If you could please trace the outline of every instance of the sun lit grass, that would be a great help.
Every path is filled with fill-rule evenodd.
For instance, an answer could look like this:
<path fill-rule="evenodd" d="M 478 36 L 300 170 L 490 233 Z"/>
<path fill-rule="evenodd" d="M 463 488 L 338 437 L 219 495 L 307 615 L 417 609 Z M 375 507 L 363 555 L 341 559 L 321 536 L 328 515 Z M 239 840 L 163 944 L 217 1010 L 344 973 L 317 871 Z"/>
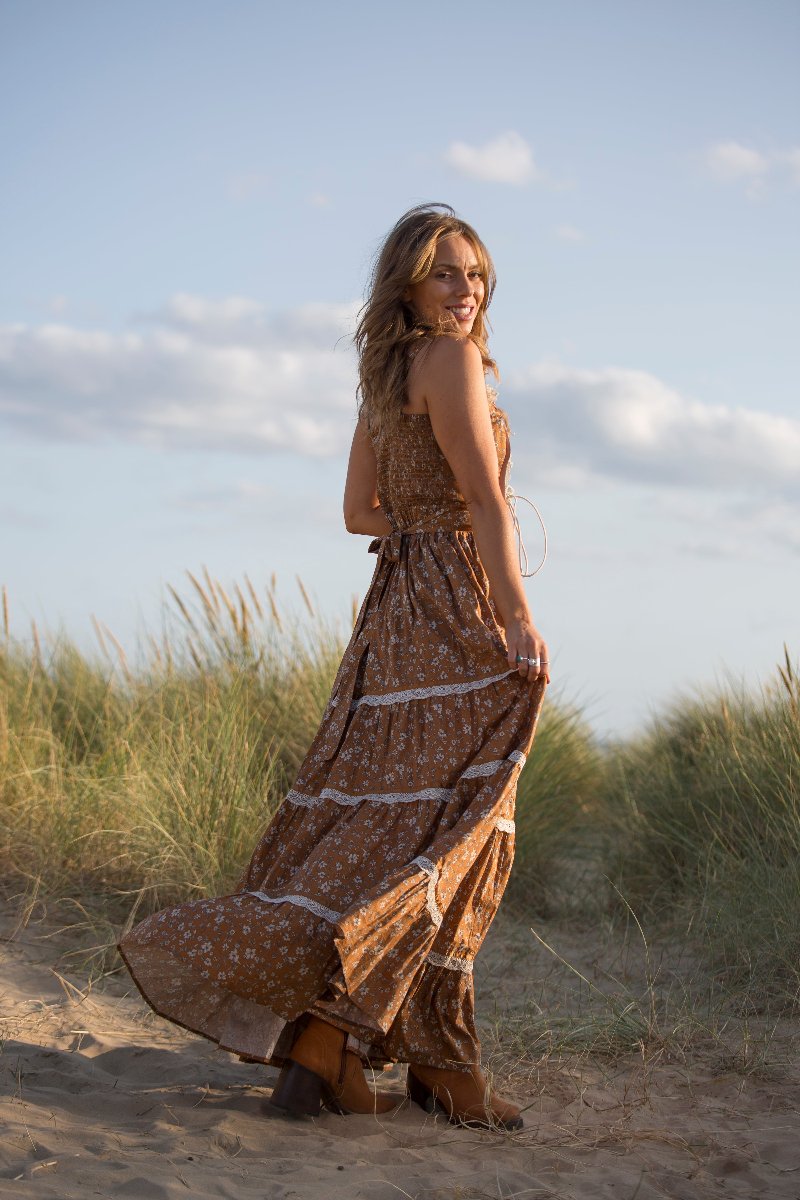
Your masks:
<path fill-rule="evenodd" d="M 590 824 L 587 815 L 591 810 L 605 771 L 605 760 L 583 714 L 576 707 L 556 701 L 549 692 L 545 699 L 530 755 L 521 773 L 517 790 L 515 863 L 510 886 L 510 898 L 529 915 L 549 915 L 563 904 L 567 875 L 573 883 L 583 858 L 586 832 Z"/>
<path fill-rule="evenodd" d="M 751 1004 L 776 996 L 792 1007 L 800 996 L 800 681 L 787 651 L 774 680 L 757 698 L 732 685 L 719 693 L 677 703 L 638 737 L 618 747 L 611 756 L 606 794 L 607 870 L 628 901 L 649 919 L 665 918 L 704 940 L 723 987 L 741 987 Z"/>
<path fill-rule="evenodd" d="M 61 898 L 102 897 L 120 913 L 133 903 L 142 912 L 176 899 L 223 890 L 235 881 L 261 830 L 284 795 L 317 728 L 344 644 L 343 637 L 310 609 L 305 622 L 278 612 L 273 583 L 261 600 L 251 585 L 230 595 L 208 576 L 203 583 L 190 576 L 191 595 L 185 598 L 174 591 L 162 641 L 151 640 L 145 660 L 134 670 L 107 630 L 97 625 L 102 654 L 92 660 L 64 638 L 22 646 L 7 637 L 0 655 L 0 847 L 7 889 Z"/>
<path fill-rule="evenodd" d="M 349 632 L 321 619 L 299 580 L 304 616 L 289 616 L 277 606 L 274 580 L 260 593 L 249 581 L 227 588 L 206 573 L 181 591 L 171 588 L 160 638 L 149 637 L 133 663 L 108 629 L 96 621 L 99 653 L 88 656 L 63 637 L 12 640 L 5 591 L 0 649 L 0 854 L 5 894 L 26 903 L 60 901 L 108 922 L 108 929 L 182 898 L 223 893 L 235 883 L 267 821 L 291 785 L 319 724 Z M 751 1006 L 796 1004 L 800 982 L 800 683 L 787 653 L 774 682 L 759 698 L 738 689 L 677 704 L 637 736 L 615 746 L 600 747 L 580 710 L 547 694 L 532 752 L 518 786 L 516 854 L 508 901 L 518 914 L 602 921 L 620 911 L 650 928 L 669 927 L 702 946 L 718 987 Z M 608 1017 L 613 1029 L 638 1028 L 643 1015 L 615 1010 Z"/>

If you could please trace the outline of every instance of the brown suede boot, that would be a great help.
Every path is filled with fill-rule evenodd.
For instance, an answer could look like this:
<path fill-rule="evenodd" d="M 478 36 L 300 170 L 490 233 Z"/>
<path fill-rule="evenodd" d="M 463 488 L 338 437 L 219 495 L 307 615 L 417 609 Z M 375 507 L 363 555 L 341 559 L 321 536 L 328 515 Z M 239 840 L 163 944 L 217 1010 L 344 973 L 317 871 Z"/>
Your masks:
<path fill-rule="evenodd" d="M 406 1094 L 428 1113 L 443 1112 L 452 1123 L 473 1127 L 515 1130 L 524 1127 L 520 1108 L 490 1091 L 484 1076 L 476 1065 L 464 1071 L 443 1069 L 409 1064 Z"/>
<path fill-rule="evenodd" d="M 402 1094 L 375 1092 L 368 1086 L 359 1055 L 346 1049 L 347 1036 L 344 1031 L 312 1015 L 292 1046 L 289 1057 L 272 1095 L 271 1104 L 294 1116 L 318 1115 L 323 1107 L 341 1114 L 386 1114 L 405 1101 Z"/>

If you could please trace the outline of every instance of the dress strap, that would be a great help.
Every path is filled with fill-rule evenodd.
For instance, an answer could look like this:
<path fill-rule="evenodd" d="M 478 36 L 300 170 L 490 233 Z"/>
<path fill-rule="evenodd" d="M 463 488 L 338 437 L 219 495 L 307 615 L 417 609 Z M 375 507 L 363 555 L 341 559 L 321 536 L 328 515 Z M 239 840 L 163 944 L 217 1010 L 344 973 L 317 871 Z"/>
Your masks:
<path fill-rule="evenodd" d="M 542 516 L 533 501 L 521 494 L 517 493 L 509 484 L 506 489 L 505 499 L 511 513 L 512 521 L 517 536 L 520 570 L 522 578 L 530 578 L 539 572 L 546 561 L 548 548 L 547 532 Z M 529 562 L 523 539 L 519 520 L 516 510 L 518 500 L 523 500 L 533 508 L 539 520 L 542 529 L 544 542 L 542 558 L 533 572 L 528 570 Z"/>

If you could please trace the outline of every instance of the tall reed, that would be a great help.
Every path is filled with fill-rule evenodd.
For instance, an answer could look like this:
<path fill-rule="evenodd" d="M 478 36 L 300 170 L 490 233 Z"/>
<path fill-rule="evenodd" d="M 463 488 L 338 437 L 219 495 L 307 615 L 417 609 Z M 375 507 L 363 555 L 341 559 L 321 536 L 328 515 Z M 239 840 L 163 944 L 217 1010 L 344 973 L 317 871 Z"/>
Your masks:
<path fill-rule="evenodd" d="M 206 572 L 201 579 L 190 574 L 184 590 L 170 588 L 161 638 L 148 638 L 134 666 L 108 629 L 96 621 L 100 657 L 82 655 L 67 639 L 0 645 L 0 860 L 7 887 L 23 895 L 70 897 L 79 904 L 105 908 L 119 920 L 191 896 L 223 892 L 235 882 L 264 826 L 289 788 L 317 729 L 344 648 L 345 634 L 321 617 L 298 579 L 305 614 L 291 617 L 277 604 L 275 578 L 260 592 L 247 580 L 228 589 Z M 579 712 L 547 698 L 531 761 L 522 772 L 518 795 L 516 893 L 528 910 L 541 912 L 553 904 L 553 865 L 567 845 L 595 779 L 597 754 Z"/>
<path fill-rule="evenodd" d="M 760 996 L 794 1006 L 800 999 L 800 680 L 786 648 L 775 678 L 757 698 L 732 685 L 714 695 L 678 702 L 638 737 L 617 748 L 609 767 L 606 801 L 609 832 L 607 870 L 623 894 L 641 913 L 679 921 L 684 929 L 704 938 L 722 985 L 743 987 L 751 1004 Z"/>
<path fill-rule="evenodd" d="M 596 855 L 591 834 L 594 801 L 602 786 L 606 763 L 604 755 L 580 708 L 546 696 L 531 752 L 519 778 L 516 802 L 516 841 L 515 862 L 510 884 L 510 898 L 516 908 L 528 915 L 548 916 L 558 911 L 577 908 L 584 902 L 592 870 L 591 861 Z"/>
<path fill-rule="evenodd" d="M 206 573 L 181 592 L 172 588 L 160 638 L 149 637 L 133 666 L 109 630 L 96 622 L 100 654 L 85 655 L 65 638 L 11 639 L 5 592 L 0 657 L 0 865 L 6 896 L 64 898 L 120 921 L 186 897 L 224 892 L 234 884 L 261 830 L 289 788 L 318 726 L 348 634 L 319 615 L 299 580 L 305 615 L 289 616 L 277 604 L 275 578 L 260 592 L 247 580 L 228 589 Z M 509 898 L 528 917 L 574 912 L 582 891 L 592 901 L 581 910 L 592 921 L 614 913 L 614 899 L 652 928 L 664 922 L 703 942 L 721 988 L 739 987 L 748 1004 L 794 1005 L 800 991 L 800 680 L 787 651 L 775 679 L 759 698 L 732 686 L 716 695 L 681 701 L 627 742 L 599 748 L 580 710 L 548 695 L 529 761 L 520 776 L 517 798 L 517 850 Z"/>
<path fill-rule="evenodd" d="M 343 637 L 310 607 L 306 621 L 279 612 L 273 583 L 261 597 L 249 583 L 228 593 L 217 580 L 190 577 L 191 593 L 183 597 L 173 590 L 161 641 L 150 638 L 144 660 L 134 669 L 107 629 L 97 624 L 102 656 L 90 658 L 62 637 L 35 647 L 6 640 L 0 648 L 0 859 L 7 889 L 53 897 L 97 898 L 121 912 L 134 903 L 143 912 L 175 899 L 227 889 L 238 876 L 260 831 L 283 796 L 319 723 L 343 646 Z"/>

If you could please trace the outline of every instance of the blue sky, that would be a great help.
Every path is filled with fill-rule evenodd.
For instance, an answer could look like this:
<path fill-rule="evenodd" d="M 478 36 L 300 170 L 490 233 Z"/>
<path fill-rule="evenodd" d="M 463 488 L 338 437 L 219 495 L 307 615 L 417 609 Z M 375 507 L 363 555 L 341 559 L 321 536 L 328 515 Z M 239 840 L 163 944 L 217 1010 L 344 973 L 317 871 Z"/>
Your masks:
<path fill-rule="evenodd" d="M 800 582 L 800 408 L 797 395 L 800 3 L 765 0 L 460 4 L 302 4 L 0 0 L 0 579 L 8 588 L 14 630 L 24 636 L 31 618 L 91 646 L 93 612 L 129 647 L 145 627 L 158 630 L 164 590 L 204 564 L 224 581 L 278 579 L 278 594 L 293 606 L 298 572 L 324 612 L 346 625 L 353 597 L 365 591 L 375 561 L 341 523 L 341 493 L 354 416 L 354 360 L 346 341 L 378 241 L 402 211 L 423 200 L 446 200 L 477 227 L 495 257 L 500 282 L 491 315 L 501 394 L 514 434 L 513 484 L 541 507 L 551 539 L 549 561 L 528 587 L 535 618 L 551 645 L 555 690 L 581 704 L 600 733 L 628 733 L 668 699 L 731 674 L 755 683 L 768 677 L 786 642 L 797 656 Z M 520 507 L 530 555 L 538 559 L 537 522 Z"/>

